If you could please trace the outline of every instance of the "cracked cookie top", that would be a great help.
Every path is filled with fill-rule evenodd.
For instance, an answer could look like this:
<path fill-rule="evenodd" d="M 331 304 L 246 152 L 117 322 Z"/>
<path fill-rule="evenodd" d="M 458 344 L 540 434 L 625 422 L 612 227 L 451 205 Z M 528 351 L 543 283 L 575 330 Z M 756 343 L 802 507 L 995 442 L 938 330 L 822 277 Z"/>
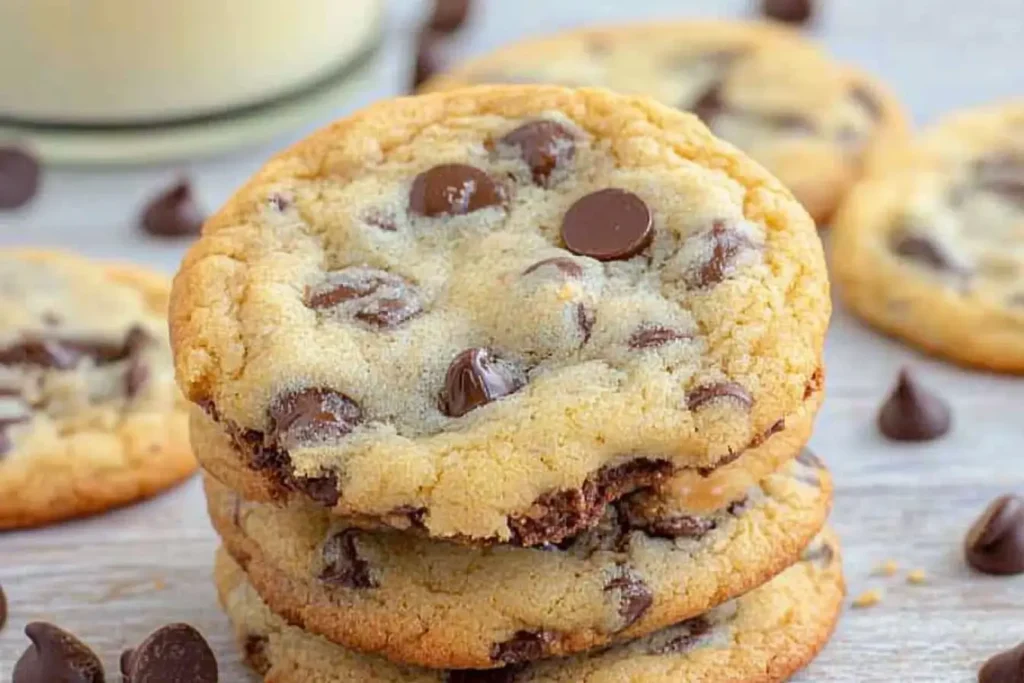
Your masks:
<path fill-rule="evenodd" d="M 818 363 L 829 312 L 828 286 L 815 226 L 790 193 L 755 163 L 709 134 L 697 119 L 644 98 L 543 86 L 494 86 L 383 102 L 338 122 L 274 158 L 212 218 L 183 264 L 172 293 L 171 326 L 179 384 L 231 437 L 253 467 L 343 514 L 380 515 L 414 509 L 432 535 L 508 539 L 510 513 L 527 510 L 546 492 L 579 489 L 597 471 L 643 459 L 677 468 L 711 466 L 741 451 L 799 406 Z"/>

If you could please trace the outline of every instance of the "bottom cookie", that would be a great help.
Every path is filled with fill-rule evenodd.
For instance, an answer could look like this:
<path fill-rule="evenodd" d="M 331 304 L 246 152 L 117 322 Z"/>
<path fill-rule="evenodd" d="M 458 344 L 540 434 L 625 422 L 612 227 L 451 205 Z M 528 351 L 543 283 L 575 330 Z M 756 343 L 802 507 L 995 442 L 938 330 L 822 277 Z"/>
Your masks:
<path fill-rule="evenodd" d="M 220 600 L 229 615 L 248 662 L 264 676 L 265 683 L 581 683 L 613 683 L 628 680 L 662 683 L 685 681 L 722 681 L 767 683 L 785 680 L 812 660 L 828 640 L 837 619 L 845 591 L 838 542 L 827 530 L 805 551 L 802 560 L 766 584 L 707 613 L 629 643 L 588 654 L 493 670 L 435 670 L 399 665 L 372 655 L 350 651 L 285 623 L 266 606 L 249 583 L 243 570 L 221 548 L 216 559 L 216 581 Z"/>

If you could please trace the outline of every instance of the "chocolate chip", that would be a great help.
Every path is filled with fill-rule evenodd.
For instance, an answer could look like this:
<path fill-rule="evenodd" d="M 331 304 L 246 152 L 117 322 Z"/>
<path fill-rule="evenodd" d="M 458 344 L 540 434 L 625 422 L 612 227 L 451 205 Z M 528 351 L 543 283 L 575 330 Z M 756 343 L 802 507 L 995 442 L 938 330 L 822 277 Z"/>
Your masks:
<path fill-rule="evenodd" d="M 628 259 L 644 250 L 652 241 L 654 232 L 650 210 L 644 202 L 634 194 L 620 189 L 610 188 L 589 194 L 576 201 L 564 215 L 561 232 L 566 248 L 574 253 L 605 261 Z"/>
<path fill-rule="evenodd" d="M 989 658 L 982 666 L 978 675 L 978 683 L 1024 683 L 1024 643 L 1009 650 L 998 653 Z"/>
<path fill-rule="evenodd" d="M 323 568 L 319 576 L 320 580 L 335 585 L 356 589 L 376 588 L 379 584 L 372 573 L 368 562 L 360 556 L 357 541 L 361 532 L 355 529 L 347 529 L 329 536 L 322 549 Z"/>
<path fill-rule="evenodd" d="M 80 359 L 81 355 L 57 340 L 47 339 L 30 339 L 0 349 L 0 364 L 9 365 L 27 365 L 64 370 L 73 368 Z"/>
<path fill-rule="evenodd" d="M 718 220 L 714 222 L 710 230 L 691 238 L 700 241 L 699 257 L 690 265 L 684 278 L 685 283 L 692 288 L 704 288 L 717 284 L 733 273 L 739 256 L 744 252 L 756 247 L 747 237 L 728 225 L 723 221 Z"/>
<path fill-rule="evenodd" d="M 33 643 L 15 664 L 11 683 L 104 683 L 104 672 L 101 662 L 91 649 L 71 634 L 50 623 L 34 622 L 26 626 L 25 633 Z"/>
<path fill-rule="evenodd" d="M 657 348 L 669 342 L 692 339 L 691 335 L 674 329 L 660 326 L 649 326 L 640 329 L 633 333 L 629 340 L 629 346 L 634 349 Z"/>
<path fill-rule="evenodd" d="M 268 199 L 268 203 L 271 208 L 278 213 L 282 213 L 290 207 L 291 201 L 286 197 L 277 193 L 273 193 Z"/>
<path fill-rule="evenodd" d="M 693 103 L 684 103 L 683 108 L 694 114 L 709 128 L 713 128 L 713 122 L 726 108 L 722 96 L 723 84 L 716 80 L 707 87 Z"/>
<path fill-rule="evenodd" d="M 428 23 L 429 27 L 436 31 L 444 33 L 451 33 L 462 27 L 468 16 L 471 5 L 470 0 L 434 0 L 433 11 Z"/>
<path fill-rule="evenodd" d="M 621 628 L 624 629 L 637 621 L 649 608 L 653 603 L 653 595 L 648 585 L 634 572 L 628 568 L 619 566 L 617 570 L 618 574 L 605 585 L 604 592 L 613 594 L 618 604 L 617 610 L 623 621 Z"/>
<path fill-rule="evenodd" d="M 967 535 L 965 549 L 966 558 L 969 564 L 976 569 L 985 573 L 999 575 L 1018 574 L 1024 572 L 1024 498 L 1013 495 L 1003 495 L 993 501 L 973 525 Z"/>
<path fill-rule="evenodd" d="M 796 457 L 796 461 L 808 467 L 820 470 L 824 470 L 824 462 L 810 450 L 804 447 Z"/>
<path fill-rule="evenodd" d="M 293 484 L 294 488 L 306 494 L 308 497 L 326 507 L 335 507 L 340 497 L 336 475 L 332 473 L 327 475 L 315 477 L 299 477 L 294 479 Z"/>
<path fill-rule="evenodd" d="M 393 232 L 397 231 L 397 224 L 395 216 L 392 213 L 379 210 L 371 210 L 364 215 L 363 220 L 367 224 L 387 232 Z"/>
<path fill-rule="evenodd" d="M 266 652 L 269 642 L 268 637 L 263 635 L 255 634 L 250 634 L 246 638 L 243 644 L 243 649 L 246 662 L 260 674 L 265 674 L 270 669 L 271 664 Z"/>
<path fill-rule="evenodd" d="M 432 217 L 448 215 L 463 215 L 485 208 L 502 204 L 504 200 L 504 191 L 490 176 L 480 169 L 464 164 L 443 164 L 434 167 L 418 175 L 411 186 L 409 197 L 409 206 L 412 211 L 420 215 Z"/>
<path fill-rule="evenodd" d="M 585 344 L 589 341 L 595 321 L 595 314 L 591 311 L 582 303 L 578 303 L 576 309 L 576 322 L 582 338 L 582 343 Z"/>
<path fill-rule="evenodd" d="M 814 11 L 814 5 L 812 0 L 762 0 L 762 13 L 768 18 L 783 22 L 797 24 L 804 24 L 812 18 Z"/>
<path fill-rule="evenodd" d="M 441 66 L 442 61 L 440 43 L 440 35 L 428 26 L 419 32 L 416 39 L 415 54 L 411 87 L 411 91 L 415 92 L 420 86 L 431 78 L 438 72 L 443 70 Z"/>
<path fill-rule="evenodd" d="M 506 134 L 499 141 L 503 144 L 518 148 L 523 159 L 531 171 L 534 182 L 539 185 L 547 185 L 551 174 L 555 169 L 571 161 L 575 153 L 575 137 L 571 131 L 557 121 L 539 120 L 527 123 Z"/>
<path fill-rule="evenodd" d="M 2 586 L 0 586 L 0 630 L 2 630 L 6 623 L 8 611 L 7 605 L 7 601 L 6 596 L 3 590 Z"/>
<path fill-rule="evenodd" d="M 849 97 L 867 112 L 870 118 L 874 121 L 882 120 L 883 108 L 874 92 L 862 84 L 857 84 L 849 91 Z"/>
<path fill-rule="evenodd" d="M 508 664 L 516 664 L 534 661 L 543 658 L 547 653 L 549 647 L 554 639 L 552 635 L 546 632 L 533 632 L 522 630 L 516 632 L 510 639 L 501 643 L 496 643 L 491 647 L 490 656 L 493 661 Z"/>
<path fill-rule="evenodd" d="M 974 167 L 974 184 L 979 189 L 996 194 L 1010 202 L 1024 208 L 1024 152 L 1005 151 L 989 155 L 977 161 Z"/>
<path fill-rule="evenodd" d="M 178 237 L 195 236 L 200 234 L 205 217 L 195 199 L 191 185 L 187 179 L 181 179 L 168 189 L 155 196 L 145 207 L 140 220 L 140 228 L 151 235 L 162 237 Z"/>
<path fill-rule="evenodd" d="M 269 411 L 274 442 L 281 447 L 289 450 L 296 447 L 317 445 L 338 439 L 350 433 L 362 420 L 362 411 L 356 403 L 341 393 L 325 388 L 308 388 L 279 395 L 271 403 Z"/>
<path fill-rule="evenodd" d="M 630 527 L 640 530 L 649 536 L 670 539 L 701 539 L 718 526 L 714 518 L 684 515 L 679 515 L 649 519 L 638 515 L 634 512 L 629 512 Z"/>
<path fill-rule="evenodd" d="M 515 683 L 518 674 L 524 670 L 525 665 L 513 665 L 499 668 L 482 670 L 451 670 L 447 672 L 445 683 Z"/>
<path fill-rule="evenodd" d="M 713 627 L 710 621 L 704 616 L 698 616 L 680 623 L 665 630 L 671 633 L 670 639 L 651 648 L 649 652 L 656 655 L 685 653 L 697 645 L 701 638 L 709 633 Z"/>
<path fill-rule="evenodd" d="M 921 234 L 916 234 L 906 230 L 899 230 L 891 234 L 889 244 L 890 250 L 901 257 L 940 271 L 960 271 L 960 267 L 951 259 L 940 245 L 928 236 Z"/>
<path fill-rule="evenodd" d="M 522 275 L 531 274 L 541 269 L 552 268 L 556 269 L 565 276 L 571 278 L 578 278 L 582 276 L 583 272 L 583 268 L 573 260 L 565 257 L 553 257 L 534 263 L 523 271 Z"/>
<path fill-rule="evenodd" d="M 145 385 L 148 384 L 151 374 L 150 368 L 142 358 L 138 356 L 133 356 L 130 360 L 124 379 L 124 389 L 126 394 L 129 399 L 136 397 Z"/>
<path fill-rule="evenodd" d="M 445 385 L 440 401 L 442 412 L 452 417 L 459 417 L 483 405 L 516 392 L 526 384 L 526 374 L 516 365 L 483 348 L 471 348 L 460 353 L 451 363 L 446 374 Z"/>
<path fill-rule="evenodd" d="M 749 410 L 753 404 L 753 399 L 744 387 L 734 382 L 721 382 L 699 386 L 687 395 L 687 406 L 690 411 L 695 411 L 705 406 L 706 404 L 723 400 L 727 400 L 735 403 L 745 410 Z"/>
<path fill-rule="evenodd" d="M 801 560 L 818 566 L 824 568 L 829 566 L 832 562 L 835 556 L 835 551 L 833 547 L 827 543 L 822 542 L 813 545 L 807 548 L 801 556 Z"/>
<path fill-rule="evenodd" d="M 121 657 L 121 669 L 127 683 L 218 683 L 218 665 L 212 650 L 200 632 L 188 624 L 176 623 L 161 627 L 152 633 L 135 649 L 126 651 Z"/>
<path fill-rule="evenodd" d="M 796 457 L 796 462 L 804 466 L 804 470 L 798 469 L 793 476 L 798 480 L 811 486 L 820 487 L 821 483 L 821 473 L 824 469 L 824 463 L 808 449 L 804 448 Z"/>
<path fill-rule="evenodd" d="M 385 329 L 396 327 L 422 312 L 419 290 L 406 279 L 379 269 L 363 266 L 354 266 L 326 274 L 324 281 L 306 292 L 306 302 L 309 307 L 318 310 L 336 309 L 359 320 L 378 328 Z"/>
<path fill-rule="evenodd" d="M 31 201 L 38 191 L 40 176 L 40 166 L 38 161 L 26 150 L 14 147 L 0 147 L 0 210 L 11 210 L 19 208 Z"/>
<path fill-rule="evenodd" d="M 938 438 L 946 434 L 951 426 L 951 411 L 944 400 L 920 386 L 913 378 L 907 369 L 902 369 L 895 387 L 880 409 L 877 418 L 877 425 L 883 435 L 894 441 L 926 441 Z"/>

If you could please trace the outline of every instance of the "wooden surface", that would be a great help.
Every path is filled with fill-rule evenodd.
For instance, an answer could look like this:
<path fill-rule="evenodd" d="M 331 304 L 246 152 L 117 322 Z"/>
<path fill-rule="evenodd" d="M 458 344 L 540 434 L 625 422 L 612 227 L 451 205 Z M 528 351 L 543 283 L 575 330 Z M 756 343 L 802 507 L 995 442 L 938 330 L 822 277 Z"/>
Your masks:
<path fill-rule="evenodd" d="M 1024 491 L 1024 380 L 967 372 L 922 357 L 854 322 L 838 307 L 829 340 L 827 398 L 811 444 L 833 469 L 837 485 L 834 523 L 844 540 L 851 597 L 871 587 L 884 591 L 882 603 L 870 609 L 848 609 L 828 650 L 797 680 L 823 682 L 886 681 L 970 681 L 986 655 L 1024 639 L 1024 578 L 990 578 L 971 573 L 962 561 L 961 543 L 967 526 L 991 498 L 1006 491 Z M 225 618 L 219 613 L 209 578 L 214 541 L 197 480 L 155 500 L 99 517 L 42 530 L 0 535 L 0 579 L 10 603 L 10 622 L 0 633 L 0 681 L 8 681 L 14 662 L 27 644 L 21 630 L 30 619 L 52 620 L 82 637 L 102 655 L 113 681 L 119 652 L 165 622 L 190 621 L 205 633 L 217 651 L 226 683 L 252 680 L 238 664 Z M 1024 9 L 1019 0 L 978 0 L 968 3 L 939 0 L 833 0 L 816 34 L 836 52 L 886 76 L 922 121 L 953 107 L 1024 93 L 1024 77 L 1018 66 Z M 130 229 L 135 205 L 174 172 L 167 167 L 121 172 L 50 171 L 44 194 L 29 210 L 0 218 L 0 244 L 56 244 L 90 253 L 147 262 L 171 272 L 183 249 L 140 240 Z M 553 2 L 491 0 L 462 49 L 474 52 L 526 33 L 551 30 L 591 17 L 741 13 L 743 2 Z M 949 399 L 955 411 L 955 429 L 946 439 L 924 446 L 898 446 L 884 442 L 874 429 L 874 414 L 900 365 L 910 363 L 927 383 Z M 189 165 L 208 204 L 216 205 L 267 155 L 268 149 Z M 407 47 L 398 40 L 407 33 L 415 7 L 399 2 L 390 27 L 393 41 L 383 59 L 379 91 L 365 93 L 364 102 L 398 90 L 405 75 Z M 891 579 L 870 576 L 874 567 L 888 558 L 898 562 L 902 571 Z M 926 571 L 926 585 L 908 585 L 904 574 L 913 567 Z"/>

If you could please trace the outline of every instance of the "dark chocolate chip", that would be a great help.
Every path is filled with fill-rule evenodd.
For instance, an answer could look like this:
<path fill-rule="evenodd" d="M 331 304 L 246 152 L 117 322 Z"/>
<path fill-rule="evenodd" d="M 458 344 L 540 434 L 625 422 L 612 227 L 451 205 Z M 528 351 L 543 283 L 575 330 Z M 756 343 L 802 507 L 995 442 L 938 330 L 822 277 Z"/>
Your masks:
<path fill-rule="evenodd" d="M 704 288 L 717 284 L 732 274 L 739 256 L 745 251 L 754 249 L 755 245 L 743 234 L 719 220 L 714 222 L 709 231 L 691 238 L 703 242 L 701 256 L 685 276 L 684 282 L 691 288 Z"/>
<path fill-rule="evenodd" d="M 286 197 L 277 193 L 273 193 L 268 199 L 269 206 L 278 213 L 282 213 L 290 207 L 291 201 Z"/>
<path fill-rule="evenodd" d="M 121 667 L 126 683 L 218 683 L 218 665 L 213 652 L 201 633 L 188 624 L 176 623 L 164 626 L 151 633 L 139 646 L 124 653 L 121 659 Z"/>
<path fill-rule="evenodd" d="M 126 394 L 129 399 L 136 397 L 148 382 L 151 376 L 150 368 L 142 358 L 138 356 L 134 356 L 129 360 L 129 364 L 124 377 L 124 389 Z"/>
<path fill-rule="evenodd" d="M 811 563 L 823 568 L 829 566 L 832 562 L 835 556 L 835 550 L 830 544 L 822 542 L 812 545 L 805 550 L 801 557 L 802 561 Z"/>
<path fill-rule="evenodd" d="M 735 403 L 745 410 L 749 410 L 753 404 L 753 399 L 744 387 L 734 382 L 721 382 L 699 386 L 687 395 L 687 406 L 690 411 L 695 411 L 710 403 L 725 400 Z"/>
<path fill-rule="evenodd" d="M 692 103 L 684 103 L 683 108 L 693 113 L 709 128 L 713 128 L 714 121 L 726 108 L 722 95 L 723 84 L 716 80 L 711 83 Z"/>
<path fill-rule="evenodd" d="M 1005 151 L 989 155 L 977 161 L 974 167 L 974 184 L 979 189 L 996 194 L 1014 204 L 1024 208 L 1024 152 Z"/>
<path fill-rule="evenodd" d="M 504 200 L 504 190 L 493 179 L 482 170 L 466 164 L 441 164 L 421 173 L 416 177 L 410 189 L 409 200 L 410 210 L 420 215 L 432 217 L 450 215 L 463 215 L 482 209 L 502 204 Z"/>
<path fill-rule="evenodd" d="M 629 340 L 629 346 L 634 349 L 656 348 L 673 341 L 687 340 L 693 338 L 689 334 L 670 328 L 659 326 L 649 326 L 640 329 L 633 333 Z"/>
<path fill-rule="evenodd" d="M 965 553 L 968 563 L 976 569 L 985 573 L 999 575 L 1018 574 L 1024 572 L 1024 498 L 1014 495 L 1003 495 L 993 501 L 969 530 L 966 538 Z"/>
<path fill-rule="evenodd" d="M 894 441 L 929 441 L 945 435 L 951 427 L 951 410 L 944 400 L 922 387 L 911 375 L 907 369 L 901 369 L 896 385 L 880 409 L 877 418 L 877 424 L 881 434 Z"/>
<path fill-rule="evenodd" d="M 446 374 L 445 385 L 440 401 L 442 412 L 452 417 L 459 417 L 481 406 L 516 392 L 526 384 L 526 374 L 516 365 L 483 348 L 471 348 L 460 353 L 451 363 Z"/>
<path fill-rule="evenodd" d="M 267 635 L 251 634 L 246 637 L 243 645 L 243 649 L 246 662 L 260 674 L 264 674 L 270 669 L 271 664 L 266 652 L 269 643 Z"/>
<path fill-rule="evenodd" d="M 560 123 L 546 120 L 540 120 L 527 123 L 506 134 L 499 140 L 502 144 L 517 147 L 524 161 L 530 169 L 534 182 L 540 185 L 547 185 L 552 172 L 557 168 L 571 161 L 575 153 L 575 137 L 572 132 Z"/>
<path fill-rule="evenodd" d="M 565 214 L 562 224 L 561 234 L 567 248 L 574 253 L 605 261 L 628 259 L 644 250 L 652 241 L 654 232 L 650 210 L 637 195 L 620 189 L 610 188 L 589 194 L 576 201 Z"/>
<path fill-rule="evenodd" d="M 11 683 L 104 683 L 104 672 L 101 662 L 93 651 L 73 635 L 52 624 L 44 622 L 33 622 L 26 626 L 25 633 L 33 643 L 15 664 Z"/>
<path fill-rule="evenodd" d="M 796 24 L 803 24 L 810 21 L 814 13 L 814 4 L 812 0 L 761 0 L 762 13 L 768 18 L 778 21 Z"/>
<path fill-rule="evenodd" d="M 633 519 L 630 523 L 632 527 L 641 530 L 649 536 L 670 539 L 684 538 L 691 539 L 700 539 L 717 527 L 717 522 L 713 518 L 684 515 L 677 515 L 649 520 L 638 518 Z"/>
<path fill-rule="evenodd" d="M 534 661 L 545 657 L 551 643 L 554 639 L 552 635 L 546 632 L 533 632 L 521 630 L 516 632 L 510 639 L 500 643 L 496 643 L 492 646 L 490 656 L 493 661 L 508 664 L 519 664 Z"/>
<path fill-rule="evenodd" d="M 30 202 L 38 191 L 40 176 L 40 166 L 38 161 L 26 150 L 14 147 L 0 147 L 0 210 L 11 210 L 19 208 Z"/>
<path fill-rule="evenodd" d="M 396 327 L 422 312 L 422 306 L 417 288 L 402 277 L 374 268 L 363 266 L 355 266 L 327 273 L 324 281 L 306 292 L 306 304 L 316 310 L 338 309 L 372 326 L 383 329 Z"/>
<path fill-rule="evenodd" d="M 8 611 L 7 606 L 7 601 L 6 596 L 3 590 L 2 586 L 0 586 L 0 630 L 2 630 L 6 623 Z"/>
<path fill-rule="evenodd" d="M 451 33 L 462 27 L 468 17 L 471 6 L 470 0 L 434 0 L 433 11 L 428 23 L 430 28 L 441 33 Z"/>
<path fill-rule="evenodd" d="M 674 633 L 679 632 L 665 642 L 651 649 L 649 653 L 654 655 L 684 653 L 692 649 L 706 635 L 712 630 L 712 623 L 704 616 L 697 616 L 669 628 Z"/>
<path fill-rule="evenodd" d="M 335 507 L 340 497 L 336 475 L 331 473 L 323 476 L 311 477 L 296 477 L 293 483 L 294 488 L 306 494 L 308 497 L 326 507 Z"/>
<path fill-rule="evenodd" d="M 1024 683 L 1024 643 L 1011 649 L 995 654 L 984 663 L 978 673 L 978 683 Z"/>
<path fill-rule="evenodd" d="M 411 91 L 415 92 L 419 87 L 442 69 L 442 52 L 440 44 L 441 35 L 427 27 L 418 33 L 415 46 L 415 55 L 411 86 Z"/>
<path fill-rule="evenodd" d="M 624 629 L 636 622 L 649 608 L 653 603 L 653 595 L 648 585 L 634 572 L 628 568 L 619 566 L 617 570 L 618 574 L 605 585 L 604 591 L 613 595 L 617 603 L 617 611 L 624 621 L 620 628 Z"/>
<path fill-rule="evenodd" d="M 785 427 L 785 418 L 781 418 L 774 423 L 763 432 L 755 437 L 750 443 L 750 448 L 754 448 L 764 443 L 773 435 L 782 431 Z"/>
<path fill-rule="evenodd" d="M 937 270 L 954 272 L 960 270 L 959 266 L 951 259 L 940 245 L 928 236 L 921 234 L 917 234 L 904 230 L 900 230 L 891 233 L 889 245 L 892 252 L 904 258 Z"/>
<path fill-rule="evenodd" d="M 525 275 L 533 273 L 541 269 L 552 268 L 569 278 L 578 278 L 582 276 L 583 272 L 583 268 L 576 262 L 570 258 L 562 257 L 553 257 L 536 262 L 524 270 L 522 274 Z"/>
<path fill-rule="evenodd" d="M 196 236 L 200 234 L 205 217 L 203 212 L 196 202 L 191 185 L 187 179 L 181 179 L 172 186 L 155 197 L 145 207 L 140 220 L 140 228 L 152 235 L 162 237 L 177 237 Z"/>
<path fill-rule="evenodd" d="M 578 303 L 576 307 L 576 320 L 582 339 L 582 343 L 585 344 L 589 341 L 595 321 L 595 314 L 591 311 L 582 303 Z"/>
<path fill-rule="evenodd" d="M 482 670 L 451 670 L 447 672 L 445 683 L 515 683 L 518 674 L 525 670 L 525 665 L 512 665 L 499 668 Z"/>
<path fill-rule="evenodd" d="M 47 368 L 62 369 L 72 369 L 81 358 L 79 354 L 59 341 L 50 339 L 30 339 L 0 349 L 0 364 L 11 365 L 29 365 Z"/>
<path fill-rule="evenodd" d="M 367 561 L 360 556 L 357 542 L 361 532 L 355 529 L 347 529 L 329 536 L 322 549 L 323 568 L 319 576 L 320 580 L 335 585 L 356 589 L 376 588 L 378 584 Z"/>
<path fill-rule="evenodd" d="M 358 405 L 348 397 L 338 392 L 324 388 L 308 388 L 279 395 L 271 402 L 269 413 L 274 443 L 283 448 L 290 449 L 301 446 L 310 446 L 336 440 L 350 433 L 362 421 L 362 412 Z"/>

